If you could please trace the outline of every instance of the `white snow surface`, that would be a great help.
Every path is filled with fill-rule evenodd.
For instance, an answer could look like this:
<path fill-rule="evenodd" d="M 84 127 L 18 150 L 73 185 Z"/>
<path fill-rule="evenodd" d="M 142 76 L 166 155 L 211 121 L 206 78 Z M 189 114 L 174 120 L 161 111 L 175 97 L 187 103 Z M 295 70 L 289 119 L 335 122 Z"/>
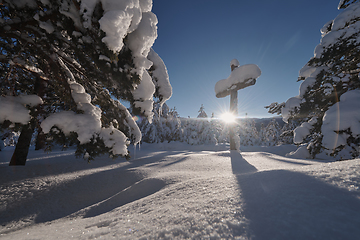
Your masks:
<path fill-rule="evenodd" d="M 36 106 L 43 103 L 42 99 L 39 96 L 35 95 L 21 95 L 19 96 L 6 96 L 4 97 L 0 96 L 0 123 L 5 122 L 3 121 L 8 120 L 14 123 L 17 123 L 26 124 L 30 121 L 31 117 L 29 114 L 30 112 L 26 107 L 26 105 L 32 106 Z"/>
<path fill-rule="evenodd" d="M 102 30 L 107 34 L 102 40 L 109 48 L 115 52 L 120 51 L 124 45 L 123 40 L 127 34 L 133 32 L 138 26 L 141 20 L 142 16 L 142 12 L 140 7 L 139 0 L 124 0 L 120 1 L 116 0 L 89 0 L 85 1 L 81 1 L 80 11 L 84 20 L 84 28 L 91 28 L 91 20 L 92 14 L 97 3 L 100 1 L 104 10 L 104 15 L 99 21 L 101 30 Z"/>
<path fill-rule="evenodd" d="M 155 92 L 155 86 L 153 82 L 151 77 L 147 71 L 143 71 L 142 78 L 141 82 L 133 92 L 134 101 L 134 105 L 142 110 L 149 120 L 151 122 L 153 115 L 152 108 L 153 110 L 153 95 Z"/>
<path fill-rule="evenodd" d="M 330 153 L 336 148 L 342 145 L 346 145 L 346 141 L 348 137 L 347 134 L 338 134 L 338 131 L 350 129 L 353 135 L 353 137 L 358 138 L 360 137 L 360 90 L 353 90 L 345 93 L 340 97 L 340 101 L 335 104 L 328 109 L 323 118 L 322 132 L 324 136 L 322 142 L 324 146 L 328 149 L 327 152 Z"/>
<path fill-rule="evenodd" d="M 7 167 L 13 148 L 0 151 L 0 238 L 4 240 L 9 239 L 281 239 L 357 239 L 360 233 L 360 159 L 337 162 L 288 158 L 283 154 L 297 148 L 293 146 L 265 147 L 242 147 L 242 152 L 228 150 L 227 145 L 215 145 L 191 146 L 179 143 L 168 144 L 145 144 L 135 153 L 130 161 L 116 160 L 101 157 L 90 163 L 74 157 L 74 150 L 62 151 L 54 151 L 48 154 L 38 151 L 31 150 L 25 167 Z"/>
<path fill-rule="evenodd" d="M 154 84 L 158 89 L 159 94 L 163 97 L 162 98 L 160 102 L 161 105 L 167 101 L 172 95 L 172 88 L 169 79 L 169 77 L 167 69 L 163 61 L 157 53 L 151 48 L 151 49 L 147 57 L 149 60 L 153 62 L 153 66 L 155 69 L 153 72 L 153 80 Z"/>
<path fill-rule="evenodd" d="M 237 84 L 240 83 L 244 83 L 250 80 L 256 79 L 261 75 L 261 71 L 259 67 L 257 65 L 253 64 L 247 64 L 238 67 L 232 71 L 230 75 L 227 79 L 223 79 L 219 81 L 215 84 L 215 93 L 217 94 L 225 91 L 231 89 Z M 234 59 L 231 63 L 233 63 Z"/>
<path fill-rule="evenodd" d="M 314 53 L 314 57 L 319 58 L 325 49 L 334 44 L 341 38 L 344 39 L 358 33 L 360 28 L 360 24 L 359 21 L 355 21 L 360 14 L 360 2 L 352 4 L 341 12 L 332 22 L 332 27 L 330 31 L 327 30 L 327 27 L 330 26 L 331 22 L 327 22 L 321 30 L 322 38 L 320 44 L 315 48 Z M 360 41 L 359 37 L 357 37 L 357 41 Z"/>
<path fill-rule="evenodd" d="M 233 59 L 232 61 L 231 59 L 230 66 L 232 66 L 239 67 L 240 65 L 239 61 L 237 59 Z"/>
<path fill-rule="evenodd" d="M 315 117 L 314 117 L 307 122 L 302 123 L 300 126 L 294 129 L 294 142 L 295 144 L 299 144 L 303 142 L 304 138 L 309 135 L 312 129 L 314 124 L 316 124 L 317 121 Z"/>
<path fill-rule="evenodd" d="M 131 49 L 134 59 L 133 59 L 138 75 L 141 76 L 143 71 L 145 71 L 145 69 L 149 69 L 152 65 L 151 61 L 147 59 L 147 57 L 157 37 L 157 25 L 158 21 L 156 15 L 151 12 L 145 12 L 142 14 L 142 18 L 137 28 L 137 29 L 128 35 L 128 47 Z"/>

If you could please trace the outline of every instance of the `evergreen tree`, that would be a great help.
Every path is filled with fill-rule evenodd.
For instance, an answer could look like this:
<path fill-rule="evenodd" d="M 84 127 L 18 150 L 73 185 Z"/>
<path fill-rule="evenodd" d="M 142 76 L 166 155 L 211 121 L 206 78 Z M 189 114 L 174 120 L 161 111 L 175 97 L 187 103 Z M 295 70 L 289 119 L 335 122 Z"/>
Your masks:
<path fill-rule="evenodd" d="M 264 134 L 264 136 L 263 145 L 268 146 L 275 146 L 278 144 L 280 136 L 281 127 L 274 117 L 269 123 L 265 129 Z"/>
<path fill-rule="evenodd" d="M 148 143 L 158 143 L 166 141 L 167 142 L 176 141 L 180 141 L 182 133 L 181 123 L 175 108 L 169 110 L 169 107 L 165 104 L 160 108 L 160 103 L 154 104 L 154 114 L 153 121 L 150 123 L 147 119 L 143 119 L 140 125 L 141 131 L 143 135 L 142 141 Z"/>
<path fill-rule="evenodd" d="M 202 103 L 201 106 L 198 112 L 199 113 L 197 117 L 198 118 L 207 118 L 208 117 L 205 111 L 203 110 L 205 109 Z"/>
<path fill-rule="evenodd" d="M 172 117 L 176 118 L 180 118 L 180 116 L 176 109 L 175 105 L 172 109 L 170 109 L 169 115 Z"/>
<path fill-rule="evenodd" d="M 338 7 L 338 9 L 344 9 L 348 7 L 349 6 L 354 3 L 359 2 L 359 0 L 340 0 Z"/>
<path fill-rule="evenodd" d="M 293 144 L 294 142 L 293 140 L 294 136 L 294 132 L 293 134 L 294 129 L 296 129 L 299 125 L 299 123 L 295 120 L 289 120 L 288 122 L 284 124 L 283 128 L 281 129 L 281 133 L 279 139 L 280 137 L 279 142 L 281 144 Z"/>
<path fill-rule="evenodd" d="M 257 130 L 255 125 L 255 121 L 253 119 L 249 119 L 247 118 L 241 122 L 240 127 L 240 141 L 241 145 L 247 146 L 251 146 L 258 145 L 260 140 L 259 138 L 259 134 Z"/>
<path fill-rule="evenodd" d="M 281 113 L 282 108 L 286 105 L 285 104 L 284 102 L 279 104 L 280 103 L 274 102 L 264 108 L 268 109 L 268 113 L 280 115 Z"/>
<path fill-rule="evenodd" d="M 211 121 L 210 121 L 204 120 L 206 121 L 202 121 L 202 131 L 200 135 L 200 142 L 203 144 L 216 144 L 218 143 L 216 138 L 215 129 L 212 128 L 212 126 Z"/>
<path fill-rule="evenodd" d="M 19 136 L 20 133 L 18 132 L 11 131 L 11 129 L 6 129 L 2 130 L 4 131 L 0 130 L 0 152 L 2 148 L 9 146 L 15 146 L 17 143 Z"/>
<path fill-rule="evenodd" d="M 187 143 L 191 145 L 195 145 L 200 144 L 199 138 L 199 134 L 200 134 L 202 130 L 200 127 L 201 121 L 199 120 L 195 121 L 194 119 L 188 118 L 187 119 L 183 119 L 181 120 L 181 124 L 183 128 L 183 134 L 182 141 Z"/>
<path fill-rule="evenodd" d="M 356 114 L 360 109 L 358 104 L 360 83 L 359 79 L 360 65 L 360 3 L 356 0 L 341 0 L 338 8 L 345 9 L 334 20 L 326 23 L 321 30 L 322 36 L 321 43 L 315 48 L 314 57 L 301 69 L 300 74 L 299 81 L 302 81 L 300 88 L 300 93 L 298 96 L 288 99 L 282 110 L 283 119 L 287 122 L 290 120 L 299 120 L 301 124 L 294 132 L 294 142 L 298 144 L 306 143 L 309 153 L 313 157 L 322 152 L 339 158 L 343 155 L 351 154 L 351 158 L 359 155 L 359 147 L 360 137 L 358 116 Z M 350 109 L 346 106 L 355 106 Z"/>
<path fill-rule="evenodd" d="M 258 130 L 259 134 L 259 143 L 260 141 L 259 145 L 265 145 L 266 139 L 266 128 L 263 122 L 261 122 L 259 132 Z"/>
<path fill-rule="evenodd" d="M 191 145 L 210 144 L 215 144 L 217 143 L 216 134 L 213 128 L 212 127 L 212 123 L 207 120 L 203 119 L 194 119 L 189 118 L 185 119 L 181 119 L 182 132 L 183 136 L 182 137 L 182 141 L 187 143 Z"/>
<path fill-rule="evenodd" d="M 156 17 L 151 11 L 152 2 L 124 9 L 113 0 L 104 5 L 99 1 L 77 1 L 67 0 L 45 1 L 38 0 L 20 1 L 4 0 L 0 5 L 0 28 L 0 48 L 3 56 L 0 60 L 0 109 L 10 102 L 19 102 L 20 97 L 26 95 L 28 99 L 33 96 L 38 96 L 37 103 L 21 102 L 28 110 L 30 118 L 26 121 L 7 116 L 0 118 L 1 127 L 21 132 L 10 165 L 24 165 L 33 133 L 46 134 L 37 139 L 49 148 L 56 142 L 66 145 L 77 145 L 77 156 L 84 156 L 90 159 L 99 154 L 108 153 L 113 157 L 118 155 L 128 157 L 127 144 L 129 139 L 135 144 L 141 140 L 140 131 L 129 112 L 117 99 L 130 102 L 133 114 L 142 115 L 152 120 L 152 112 L 153 94 L 163 102 L 171 96 L 171 87 L 168 83 L 166 68 L 155 53 L 150 48 L 156 37 Z M 127 14 L 131 19 L 113 19 L 110 14 L 122 11 L 134 11 Z M 124 28 L 115 28 L 121 20 Z M 159 69 L 165 78 L 160 80 Z M 64 119 L 69 120 L 65 125 Z"/>
<path fill-rule="evenodd" d="M 214 133 L 216 140 L 217 143 L 228 143 L 229 141 L 229 130 L 228 125 L 225 125 L 224 122 L 217 119 L 213 119 L 213 117 L 210 122 L 210 126 Z"/>

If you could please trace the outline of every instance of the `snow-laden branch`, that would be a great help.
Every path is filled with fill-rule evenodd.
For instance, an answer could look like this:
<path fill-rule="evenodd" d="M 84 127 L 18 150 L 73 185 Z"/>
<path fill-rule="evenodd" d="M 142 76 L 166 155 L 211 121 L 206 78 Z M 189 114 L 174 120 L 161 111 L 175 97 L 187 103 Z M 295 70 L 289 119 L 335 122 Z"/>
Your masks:
<path fill-rule="evenodd" d="M 65 135 L 69 135 L 72 131 L 78 134 L 77 138 L 81 144 L 89 143 L 94 136 L 99 135 L 103 140 L 106 147 L 109 147 L 114 155 L 118 154 L 123 156 L 127 155 L 127 149 L 128 141 L 126 135 L 111 125 L 108 129 L 101 126 L 101 109 L 91 103 L 91 96 L 85 92 L 84 86 L 76 82 L 74 76 L 60 58 L 58 58 L 59 63 L 66 72 L 68 77 L 68 83 L 70 86 L 72 97 L 76 104 L 78 109 L 84 111 L 80 115 L 72 111 L 63 111 L 52 114 L 41 123 L 41 127 L 44 133 L 49 133 L 52 127 L 55 126 L 62 130 Z"/>
<path fill-rule="evenodd" d="M 172 93 L 172 89 L 171 85 L 169 81 L 169 77 L 167 69 L 163 61 L 157 53 L 152 49 L 151 49 L 149 53 L 147 58 L 151 61 L 153 62 L 152 68 L 154 69 L 154 70 L 150 72 L 153 82 L 155 85 L 156 89 L 156 93 L 155 94 L 157 98 L 158 96 L 160 101 L 160 105 L 161 105 L 167 101 L 171 97 Z"/>
<path fill-rule="evenodd" d="M 360 138 L 360 90 L 356 89 L 345 93 L 340 97 L 340 101 L 336 103 L 328 109 L 324 115 L 323 120 L 323 124 L 321 129 L 323 134 L 322 144 L 326 148 L 326 152 L 329 154 L 333 153 L 339 146 L 347 146 L 347 139 L 350 133 L 352 138 L 356 139 Z"/>
<path fill-rule="evenodd" d="M 39 105 L 44 103 L 43 102 L 42 100 L 39 96 L 35 95 L 22 95 L 18 96 L 11 96 L 1 97 L 0 95 L 0 123 L 2 123 L 6 120 L 15 123 L 28 124 L 31 119 L 30 112 L 26 107 L 27 104 L 31 107 Z"/>

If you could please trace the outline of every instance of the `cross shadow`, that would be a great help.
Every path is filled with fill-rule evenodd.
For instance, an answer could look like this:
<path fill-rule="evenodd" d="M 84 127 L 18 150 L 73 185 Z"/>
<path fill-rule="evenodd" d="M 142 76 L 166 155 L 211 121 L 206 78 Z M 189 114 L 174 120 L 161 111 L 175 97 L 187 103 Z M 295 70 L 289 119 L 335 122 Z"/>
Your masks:
<path fill-rule="evenodd" d="M 252 173 L 257 171 L 257 169 L 252 165 L 247 162 L 242 156 L 239 151 L 233 150 L 231 150 L 230 153 L 232 170 L 233 174 L 237 174 Z"/>
<path fill-rule="evenodd" d="M 360 200 L 352 193 L 333 186 L 302 173 L 283 170 L 279 170 L 256 172 L 250 164 L 245 164 L 246 160 L 242 158 L 240 153 L 231 153 L 231 160 L 234 173 L 241 191 L 240 196 L 245 202 L 244 215 L 249 221 L 249 238 L 258 240 L 307 239 L 356 239 L 360 234 Z"/>

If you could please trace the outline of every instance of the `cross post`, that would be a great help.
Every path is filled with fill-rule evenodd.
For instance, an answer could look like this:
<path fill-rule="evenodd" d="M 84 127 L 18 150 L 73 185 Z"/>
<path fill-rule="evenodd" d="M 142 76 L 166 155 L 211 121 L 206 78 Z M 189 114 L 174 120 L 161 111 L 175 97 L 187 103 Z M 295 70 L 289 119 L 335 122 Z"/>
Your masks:
<path fill-rule="evenodd" d="M 232 90 L 230 94 L 230 112 L 235 116 L 239 115 L 238 114 L 238 90 Z M 230 128 L 230 150 L 237 150 L 236 147 L 235 137 L 236 131 L 235 131 L 236 126 L 234 123 Z M 238 66 L 232 65 L 231 66 L 231 71 L 233 71 Z"/>

